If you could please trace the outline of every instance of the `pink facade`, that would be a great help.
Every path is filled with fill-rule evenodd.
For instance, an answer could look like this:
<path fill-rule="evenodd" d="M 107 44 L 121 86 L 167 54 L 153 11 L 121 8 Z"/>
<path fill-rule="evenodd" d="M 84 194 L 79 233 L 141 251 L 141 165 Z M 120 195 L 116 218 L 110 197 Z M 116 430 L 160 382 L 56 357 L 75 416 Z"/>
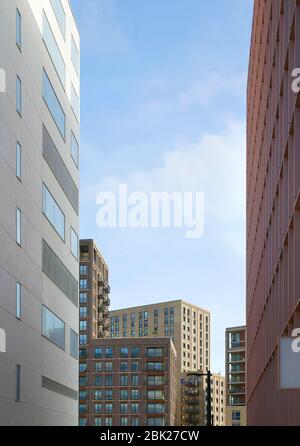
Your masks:
<path fill-rule="evenodd" d="M 280 391 L 278 380 L 278 339 L 284 335 L 291 335 L 292 329 L 300 327 L 300 95 L 292 91 L 292 71 L 300 66 L 300 0 L 255 0 L 248 83 L 247 126 L 247 391 L 247 420 L 249 425 L 300 425 L 300 390 Z"/>

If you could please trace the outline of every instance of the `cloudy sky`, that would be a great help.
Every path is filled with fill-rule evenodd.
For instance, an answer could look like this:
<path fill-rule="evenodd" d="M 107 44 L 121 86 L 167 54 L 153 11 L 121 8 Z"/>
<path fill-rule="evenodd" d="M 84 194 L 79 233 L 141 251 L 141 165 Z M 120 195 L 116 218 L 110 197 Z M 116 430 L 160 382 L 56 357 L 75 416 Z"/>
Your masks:
<path fill-rule="evenodd" d="M 245 323 L 245 94 L 252 14 L 252 0 L 112 0 L 71 0 L 81 33 L 82 82 L 81 155 L 81 238 L 95 238 L 110 268 L 111 300 L 114 308 L 178 299 L 184 299 L 210 310 L 212 315 L 212 370 L 224 372 L 224 332 L 226 327 Z M 186 239 L 183 229 L 106 229 L 97 227 L 96 216 L 99 206 L 96 202 L 97 193 L 104 191 L 116 191 L 116 184 L 128 184 L 129 191 L 160 192 L 205 192 L 205 231 L 201 239 Z"/>

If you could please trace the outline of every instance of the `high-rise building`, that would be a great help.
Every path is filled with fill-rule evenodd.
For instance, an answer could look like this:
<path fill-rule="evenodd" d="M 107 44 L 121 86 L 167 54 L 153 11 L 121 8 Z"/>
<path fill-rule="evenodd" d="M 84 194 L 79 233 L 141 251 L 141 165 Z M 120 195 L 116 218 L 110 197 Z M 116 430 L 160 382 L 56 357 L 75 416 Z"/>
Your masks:
<path fill-rule="evenodd" d="M 168 338 L 127 338 L 119 339 L 104 338 L 100 339 L 92 339 L 89 345 L 80 348 L 80 383 L 79 406 L 79 425 L 85 426 L 175 426 L 177 389 L 178 378 L 176 367 L 176 352 L 172 340 Z"/>
<path fill-rule="evenodd" d="M 290 336 L 293 329 L 300 327 L 300 154 L 299 146 L 300 126 L 300 94 L 293 86 L 295 69 L 300 67 L 300 5 L 298 0 L 255 0 L 248 81 L 247 102 L 247 326 L 247 415 L 248 425 L 300 425 L 300 392 L 293 390 L 280 390 L 278 379 L 279 348 L 278 343 L 281 336 Z"/>
<path fill-rule="evenodd" d="M 246 352 L 246 327 L 244 326 L 226 328 L 225 339 L 225 347 L 226 351 L 225 356 L 226 386 L 226 395 L 227 399 L 226 406 L 226 426 L 246 426 L 246 402 L 245 398 L 246 388 L 246 368 L 245 364 Z"/>
<path fill-rule="evenodd" d="M 105 338 L 109 336 L 109 311 L 110 299 L 109 297 L 110 289 L 108 281 L 109 279 L 108 267 L 96 245 L 92 240 L 80 240 L 80 280 L 79 284 L 80 290 L 79 300 L 80 304 L 80 345 L 87 345 L 91 339 Z"/>
<path fill-rule="evenodd" d="M 174 343 L 177 354 L 178 368 L 179 372 L 196 371 L 200 370 L 207 371 L 210 366 L 210 313 L 206 310 L 194 305 L 181 300 L 167 302 L 111 311 L 111 334 L 112 338 L 133 337 L 171 337 Z"/>
<path fill-rule="evenodd" d="M 68 0 L 0 0 L 0 40 L 1 44 L 0 67 L 6 74 L 6 86 L 1 85 L 0 102 L 0 302 L 0 327 L 6 331 L 6 352 L 0 353 L 0 425 L 76 425 L 78 420 L 77 398 L 78 390 L 78 217 L 79 83 L 79 34 Z"/>
<path fill-rule="evenodd" d="M 177 425 L 184 426 L 203 426 L 207 425 L 207 376 L 201 376 L 201 372 L 197 373 L 189 372 L 187 373 L 181 374 L 180 383 L 180 396 L 177 414 Z M 215 426 L 226 426 L 226 393 L 225 378 L 219 374 L 211 374 L 211 423 Z"/>

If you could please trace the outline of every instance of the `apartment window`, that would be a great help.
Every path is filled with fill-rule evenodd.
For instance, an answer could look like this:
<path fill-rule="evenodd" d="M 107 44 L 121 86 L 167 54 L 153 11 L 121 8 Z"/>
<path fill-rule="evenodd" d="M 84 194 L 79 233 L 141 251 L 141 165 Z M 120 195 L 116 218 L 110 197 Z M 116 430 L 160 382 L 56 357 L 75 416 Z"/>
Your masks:
<path fill-rule="evenodd" d="M 123 372 L 127 372 L 128 370 L 128 362 L 126 361 L 121 361 L 120 366 L 120 371 Z"/>
<path fill-rule="evenodd" d="M 105 357 L 108 358 L 112 358 L 113 356 L 113 349 L 111 348 L 106 348 L 105 351 Z"/>
<path fill-rule="evenodd" d="M 16 240 L 17 244 L 21 246 L 21 223 L 22 217 L 21 210 L 18 208 L 17 207 L 16 214 Z"/>
<path fill-rule="evenodd" d="M 139 417 L 132 417 L 131 420 L 131 425 L 136 427 L 139 426 Z"/>
<path fill-rule="evenodd" d="M 44 183 L 43 185 L 43 213 L 60 237 L 64 240 L 65 236 L 65 216 L 61 209 Z"/>
<path fill-rule="evenodd" d="M 100 390 L 95 390 L 94 393 L 94 400 L 98 401 L 102 399 L 102 391 Z"/>
<path fill-rule="evenodd" d="M 85 293 L 80 293 L 79 300 L 80 304 L 84 304 L 87 303 L 87 294 Z"/>
<path fill-rule="evenodd" d="M 74 114 L 77 121 L 79 121 L 79 98 L 73 85 L 72 83 L 71 88 L 71 106 Z"/>
<path fill-rule="evenodd" d="M 113 412 L 113 405 L 110 403 L 106 403 L 105 406 L 105 413 L 108 414 L 112 414 Z"/>
<path fill-rule="evenodd" d="M 21 319 L 21 307 L 22 289 L 21 284 L 17 282 L 16 285 L 16 317 L 19 319 Z"/>
<path fill-rule="evenodd" d="M 139 384 L 139 375 L 132 375 L 131 378 L 131 385 L 134 386 L 138 386 Z"/>
<path fill-rule="evenodd" d="M 147 393 L 147 399 L 152 400 L 160 400 L 164 399 L 163 391 L 161 390 L 148 390 Z"/>
<path fill-rule="evenodd" d="M 120 413 L 123 414 L 127 414 L 128 412 L 128 404 L 126 403 L 121 403 L 120 406 Z"/>
<path fill-rule="evenodd" d="M 102 386 L 102 376 L 100 375 L 95 375 L 94 378 L 94 385 L 97 386 Z"/>
<path fill-rule="evenodd" d="M 87 321 L 80 321 L 80 331 L 87 331 Z"/>
<path fill-rule="evenodd" d="M 120 348 L 120 357 L 123 358 L 128 358 L 129 350 L 127 347 L 122 347 L 124 348 Z"/>
<path fill-rule="evenodd" d="M 71 59 L 77 75 L 79 75 L 79 52 L 73 36 L 71 36 Z"/>
<path fill-rule="evenodd" d="M 87 377 L 80 377 L 79 380 L 79 386 L 82 387 L 86 387 L 88 383 L 88 381 Z"/>
<path fill-rule="evenodd" d="M 78 335 L 74 330 L 70 329 L 70 355 L 76 359 L 78 359 Z"/>
<path fill-rule="evenodd" d="M 139 370 L 139 363 L 137 362 L 132 362 L 131 365 L 131 371 L 134 372 L 138 372 Z"/>
<path fill-rule="evenodd" d="M 85 348 L 80 348 L 79 351 L 79 358 L 82 359 L 86 359 L 87 355 L 87 349 Z"/>
<path fill-rule="evenodd" d="M 159 310 L 158 309 L 154 309 L 154 318 L 158 318 L 159 314 Z"/>
<path fill-rule="evenodd" d="M 48 51 L 50 57 L 53 63 L 55 69 L 62 85 L 65 89 L 65 81 L 66 73 L 65 64 L 57 43 L 47 18 L 43 11 L 43 40 Z"/>
<path fill-rule="evenodd" d="M 139 390 L 137 389 L 132 389 L 131 392 L 131 399 L 134 400 L 139 400 Z"/>
<path fill-rule="evenodd" d="M 148 376 L 147 379 L 147 385 L 152 386 L 160 386 L 164 385 L 164 377 L 160 376 Z"/>
<path fill-rule="evenodd" d="M 85 363 L 80 363 L 79 366 L 79 372 L 81 373 L 85 373 L 87 370 L 87 364 Z"/>
<path fill-rule="evenodd" d="M 98 427 L 102 426 L 102 419 L 98 417 L 97 416 L 94 420 L 94 426 Z"/>
<path fill-rule="evenodd" d="M 112 417 L 106 417 L 105 420 L 105 426 L 112 426 L 113 422 L 113 421 Z"/>
<path fill-rule="evenodd" d="M 18 141 L 16 145 L 16 174 L 17 178 L 21 181 L 21 146 Z"/>
<path fill-rule="evenodd" d="M 123 386 L 128 386 L 128 376 L 126 375 L 120 375 L 120 385 Z"/>
<path fill-rule="evenodd" d="M 21 80 L 18 75 L 16 79 L 16 109 L 20 116 L 21 116 L 22 112 L 22 84 Z"/>
<path fill-rule="evenodd" d="M 102 404 L 96 403 L 94 405 L 94 413 L 96 414 L 100 414 L 102 411 Z"/>
<path fill-rule="evenodd" d="M 79 161 L 79 144 L 72 131 L 71 133 L 71 155 L 74 162 L 76 166 L 77 167 L 78 167 Z"/>
<path fill-rule="evenodd" d="M 88 269 L 87 265 L 80 265 L 80 275 L 87 275 L 88 271 Z"/>
<path fill-rule="evenodd" d="M 107 389 L 109 390 L 105 390 L 105 400 L 111 400 L 109 401 L 113 400 L 113 390 L 111 389 Z"/>
<path fill-rule="evenodd" d="M 59 101 L 46 72 L 43 69 L 43 98 L 56 125 L 63 139 L 65 140 L 65 114 Z"/>
<path fill-rule="evenodd" d="M 165 421 L 164 418 L 148 418 L 147 421 L 147 425 L 150 426 L 154 427 L 157 426 L 163 426 L 165 425 Z"/>
<path fill-rule="evenodd" d="M 147 406 L 147 413 L 150 414 L 155 414 L 164 413 L 164 404 L 156 403 L 148 403 Z"/>
<path fill-rule="evenodd" d="M 80 334 L 79 339 L 79 340 L 80 345 L 86 345 L 88 340 L 88 339 L 87 335 L 84 335 Z"/>
<path fill-rule="evenodd" d="M 105 371 L 108 372 L 112 372 L 113 370 L 113 363 L 111 362 L 106 362 L 105 365 Z"/>
<path fill-rule="evenodd" d="M 42 310 L 43 322 L 43 335 L 49 340 L 59 347 L 63 349 L 65 348 L 65 323 L 47 308 L 44 305 Z"/>
<path fill-rule="evenodd" d="M 85 306 L 81 307 L 80 308 L 79 312 L 80 316 L 81 317 L 87 317 L 87 307 Z"/>
<path fill-rule="evenodd" d="M 87 279 L 80 279 L 79 285 L 80 289 L 87 289 L 88 287 L 88 283 Z"/>
<path fill-rule="evenodd" d="M 240 421 L 241 417 L 241 415 L 240 411 L 233 411 L 232 414 L 232 421 Z"/>
<path fill-rule="evenodd" d="M 22 44 L 22 18 L 19 10 L 17 8 L 16 13 L 16 43 L 19 49 L 21 50 Z"/>
<path fill-rule="evenodd" d="M 70 232 L 71 234 L 70 238 L 71 252 L 76 259 L 77 261 L 78 259 L 78 236 L 74 229 L 71 226 Z"/>
<path fill-rule="evenodd" d="M 50 0 L 55 15 L 62 34 L 65 40 L 66 28 L 66 17 L 65 13 L 61 0 Z"/>
<path fill-rule="evenodd" d="M 85 404 L 79 404 L 79 413 L 82 414 L 86 413 L 87 411 L 87 405 Z"/>
<path fill-rule="evenodd" d="M 79 400 L 86 400 L 87 398 L 87 391 L 79 391 Z"/>
<path fill-rule="evenodd" d="M 94 371 L 98 373 L 102 372 L 102 362 L 95 362 L 94 365 Z"/>
<path fill-rule="evenodd" d="M 150 358 L 159 358 L 163 357 L 163 348 L 147 348 L 147 356 Z"/>
<path fill-rule="evenodd" d="M 94 358 L 98 359 L 101 358 L 102 358 L 102 348 L 96 347 L 94 349 Z"/>
<path fill-rule="evenodd" d="M 79 425 L 80 427 L 87 426 L 87 419 L 85 418 L 80 418 L 79 421 Z"/>
<path fill-rule="evenodd" d="M 121 390 L 120 393 L 120 400 L 126 400 L 130 399 L 128 397 L 128 390 Z"/>
<path fill-rule="evenodd" d="M 21 401 L 21 367 L 22 366 L 18 365 L 16 367 L 16 401 L 19 402 Z"/>

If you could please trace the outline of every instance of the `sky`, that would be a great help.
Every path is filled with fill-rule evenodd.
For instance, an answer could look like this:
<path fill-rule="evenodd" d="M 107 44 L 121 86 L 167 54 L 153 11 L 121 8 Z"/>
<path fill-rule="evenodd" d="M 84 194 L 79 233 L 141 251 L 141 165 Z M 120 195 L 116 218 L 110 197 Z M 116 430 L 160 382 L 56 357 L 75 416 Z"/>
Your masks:
<path fill-rule="evenodd" d="M 224 349 L 225 327 L 245 324 L 245 126 L 246 86 L 253 4 L 251 0 L 120 0 L 71 0 L 81 35 L 81 152 L 80 156 L 81 182 L 80 190 L 81 238 L 94 238 L 109 267 L 112 309 L 171 300 L 182 299 L 209 310 L 211 314 L 211 367 L 213 372 L 224 372 Z M 132 228 L 100 228 L 96 219 L 99 206 L 96 201 L 97 195 L 104 191 L 116 192 L 119 184 L 127 184 L 129 192 L 204 192 L 204 235 L 197 239 L 187 239 L 183 228 L 136 229 Z"/>

